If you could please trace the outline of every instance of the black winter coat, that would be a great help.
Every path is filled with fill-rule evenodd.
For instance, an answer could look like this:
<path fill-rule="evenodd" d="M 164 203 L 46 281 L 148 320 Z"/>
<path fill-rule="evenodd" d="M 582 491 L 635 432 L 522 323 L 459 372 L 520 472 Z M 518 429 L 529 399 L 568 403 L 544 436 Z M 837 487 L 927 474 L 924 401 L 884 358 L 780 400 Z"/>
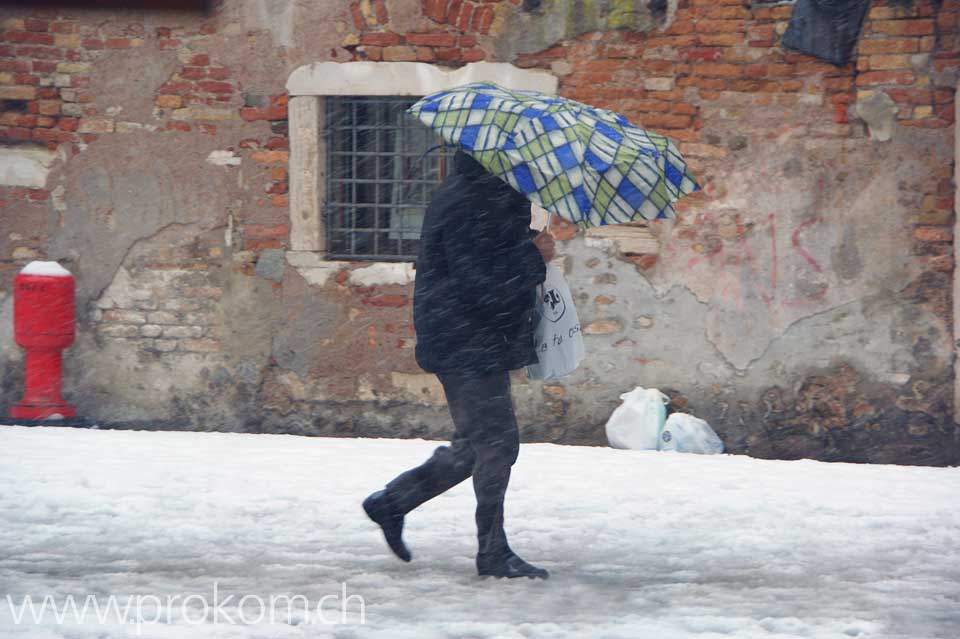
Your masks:
<path fill-rule="evenodd" d="M 454 158 L 455 173 L 447 177 L 439 189 L 434 193 L 423 222 L 420 253 L 417 259 L 414 302 L 414 320 L 417 338 L 416 360 L 425 371 L 437 373 L 462 372 L 494 372 L 518 369 L 537 361 L 533 340 L 533 318 L 537 287 L 545 278 L 545 265 L 541 254 L 531 240 L 529 201 L 464 153 L 459 151 Z"/>

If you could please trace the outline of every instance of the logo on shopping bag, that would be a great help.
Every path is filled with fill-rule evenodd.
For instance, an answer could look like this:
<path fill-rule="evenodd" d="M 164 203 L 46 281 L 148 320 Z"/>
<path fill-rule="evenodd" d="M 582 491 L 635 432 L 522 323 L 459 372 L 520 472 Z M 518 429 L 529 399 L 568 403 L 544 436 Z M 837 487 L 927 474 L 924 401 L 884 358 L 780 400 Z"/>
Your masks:
<path fill-rule="evenodd" d="M 564 298 L 556 288 L 550 288 L 544 292 L 541 308 L 545 318 L 552 322 L 557 322 L 562 318 L 566 310 L 566 306 Z"/>

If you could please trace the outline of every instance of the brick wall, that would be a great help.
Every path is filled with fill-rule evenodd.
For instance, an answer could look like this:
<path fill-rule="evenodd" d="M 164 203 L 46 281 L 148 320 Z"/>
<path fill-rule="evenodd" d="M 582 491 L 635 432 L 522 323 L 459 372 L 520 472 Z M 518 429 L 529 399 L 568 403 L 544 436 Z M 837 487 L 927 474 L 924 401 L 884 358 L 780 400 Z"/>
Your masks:
<path fill-rule="evenodd" d="M 512 25 L 574 18 L 523 13 L 519 0 L 380 0 L 291 2 L 288 16 L 259 17 L 246 0 L 222 0 L 208 13 L 3 8 L 0 12 L 0 146 L 17 149 L 43 148 L 58 153 L 45 187 L 0 186 L 0 317 L 16 271 L 30 259 L 59 258 L 81 276 L 81 335 L 73 356 L 94 369 L 100 360 L 128 356 L 124 376 L 142 387 L 160 379 L 178 394 L 142 400 L 117 377 L 112 388 L 93 373 L 69 373 L 83 408 L 108 420 L 221 428 L 280 429 L 294 419 L 297 432 L 383 434 L 383 424 L 411 416 L 395 406 L 434 406 L 436 389 L 417 375 L 409 315 L 412 284 L 354 281 L 363 263 L 338 265 L 329 278 L 308 279 L 284 262 L 289 243 L 287 76 L 300 65 L 321 61 L 416 61 L 453 66 L 484 60 L 546 69 L 560 78 L 560 94 L 623 112 L 634 122 L 677 140 L 705 189 L 681 203 L 679 220 L 660 253 L 628 254 L 591 245 L 576 228 L 554 219 L 554 230 L 571 263 L 569 278 L 582 297 L 591 348 L 617 363 L 619 377 L 648 385 L 669 383 L 677 405 L 708 416 L 737 450 L 776 456 L 826 456 L 823 435 L 871 414 L 878 417 L 857 441 L 894 441 L 910 429 L 912 444 L 890 444 L 890 459 L 941 446 L 940 437 L 952 437 L 952 371 L 920 363 L 950 359 L 953 261 L 954 188 L 952 158 L 918 151 L 927 141 L 953 136 L 960 2 L 919 0 L 909 9 L 873 2 L 852 63 L 840 68 L 778 46 L 793 7 L 731 0 L 680 0 L 674 13 L 654 16 L 650 30 L 549 28 L 566 35 L 535 48 L 512 41 Z M 761 183 L 735 201 L 732 169 L 756 152 L 800 140 L 826 176 L 883 169 L 890 163 L 923 163 L 924 171 L 903 178 L 895 198 L 875 201 L 910 227 L 901 241 L 878 240 L 893 260 L 908 252 L 903 281 L 888 293 L 902 308 L 891 333 L 910 333 L 907 381 L 876 380 L 857 359 L 864 335 L 852 335 L 836 349 L 841 360 L 824 367 L 818 360 L 761 390 L 743 386 L 755 359 L 722 384 L 703 385 L 698 371 L 733 365 L 683 360 L 666 372 L 662 367 L 663 320 L 648 309 L 628 318 L 647 282 L 662 292 L 679 281 L 709 307 L 736 315 L 760 298 L 776 344 L 798 320 L 821 316 L 844 303 L 830 266 L 805 239 L 815 230 L 830 242 L 828 213 L 800 218 L 752 208 L 768 189 Z M 595 385 L 522 385 L 516 394 L 530 401 L 521 412 L 539 439 L 601 442 L 603 416 L 616 404 L 616 379 L 597 367 L 583 374 Z M 881 90 L 896 103 L 896 147 L 871 142 L 855 107 Z M 443 410 L 430 408 L 398 426 L 396 434 L 435 435 L 447 427 Z M 0 344 L 0 358 L 9 373 L 1 385 L 4 406 L 18 389 L 17 349 Z M 140 175 L 155 181 L 149 205 L 124 193 L 122 182 Z M 766 420 L 786 429 L 787 449 L 765 447 L 764 440 L 781 436 L 743 426 Z M 751 241 L 781 237 L 772 254 L 754 255 Z M 695 312 L 682 327 L 690 337 L 710 332 Z M 879 294 L 869 273 L 861 276 L 864 298 Z M 843 185 L 835 180 L 822 186 L 843 205 Z M 690 281 L 697 268 L 716 276 L 710 286 Z M 784 183 L 784 199 L 804 197 L 803 188 Z M 923 336 L 910 322 L 936 320 Z M 793 266 L 776 250 L 791 249 Z M 859 458 L 847 448 L 834 457 Z M 894 423 L 894 435 L 875 424 Z M 763 278 L 765 288 L 745 291 Z M 887 147 L 905 156 L 885 157 Z"/>

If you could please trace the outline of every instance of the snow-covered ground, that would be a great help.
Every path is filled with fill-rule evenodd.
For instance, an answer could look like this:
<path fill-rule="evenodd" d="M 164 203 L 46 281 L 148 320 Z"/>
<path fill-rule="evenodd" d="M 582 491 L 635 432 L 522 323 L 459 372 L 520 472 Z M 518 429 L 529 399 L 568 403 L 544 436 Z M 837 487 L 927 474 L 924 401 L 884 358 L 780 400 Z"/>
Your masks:
<path fill-rule="evenodd" d="M 473 495 L 468 481 L 408 517 L 406 535 L 415 559 L 406 565 L 390 556 L 377 529 L 361 512 L 359 501 L 397 473 L 424 459 L 436 444 L 422 441 L 326 439 L 285 436 L 0 427 L 0 638 L 47 639 L 312 637 L 405 639 L 460 638 L 678 639 L 728 637 L 899 637 L 917 639 L 960 637 L 960 469 L 763 461 L 738 456 L 699 456 L 546 445 L 523 445 L 507 497 L 507 529 L 515 550 L 553 573 L 549 582 L 481 580 L 474 573 Z M 78 610 L 89 605 L 84 624 L 70 610 L 59 624 L 51 611 L 69 604 L 71 594 Z M 298 610 L 289 625 L 284 594 L 310 606 L 309 616 Z M 118 608 L 101 624 L 92 606 L 107 607 L 112 595 Z M 48 595 L 48 605 L 39 624 L 32 618 Z M 244 596 L 244 621 L 238 618 L 237 602 Z M 21 607 L 29 594 L 35 611 Z M 268 620 L 273 596 L 275 621 Z"/>

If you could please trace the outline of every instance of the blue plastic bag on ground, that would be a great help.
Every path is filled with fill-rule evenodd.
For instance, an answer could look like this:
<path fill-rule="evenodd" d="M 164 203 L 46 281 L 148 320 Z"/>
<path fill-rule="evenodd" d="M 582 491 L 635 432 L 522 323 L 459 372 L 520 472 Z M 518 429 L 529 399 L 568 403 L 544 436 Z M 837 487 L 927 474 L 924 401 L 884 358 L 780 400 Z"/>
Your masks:
<path fill-rule="evenodd" d="M 659 450 L 703 454 L 715 454 L 724 452 L 723 443 L 707 422 L 692 415 L 681 413 L 673 413 L 667 419 L 660 433 Z"/>

